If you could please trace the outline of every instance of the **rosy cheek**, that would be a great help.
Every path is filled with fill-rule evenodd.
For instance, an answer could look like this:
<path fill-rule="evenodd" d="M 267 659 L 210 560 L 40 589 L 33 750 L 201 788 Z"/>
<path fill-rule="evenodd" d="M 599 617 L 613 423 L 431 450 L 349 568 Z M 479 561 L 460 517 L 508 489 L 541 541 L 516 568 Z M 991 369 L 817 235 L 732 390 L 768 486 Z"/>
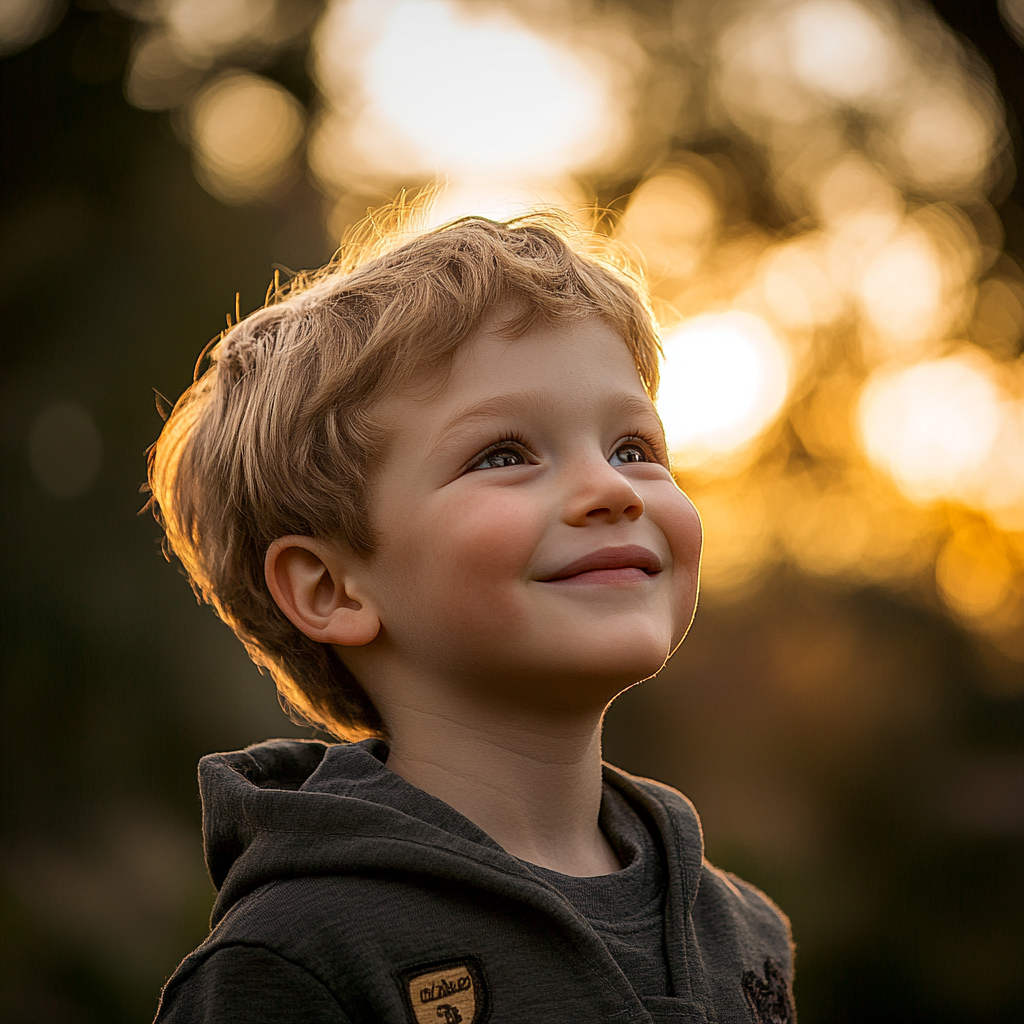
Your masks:
<path fill-rule="evenodd" d="M 469 600 L 490 603 L 492 599 L 498 599 L 507 588 L 524 579 L 540 538 L 540 529 L 536 514 L 528 504 L 509 494 L 496 491 L 437 511 L 429 533 L 436 542 L 432 558 L 437 576 Z"/>
<path fill-rule="evenodd" d="M 699 569 L 702 544 L 702 525 L 696 509 L 687 497 L 677 490 L 662 511 L 662 527 L 672 552 L 674 565 L 695 583 Z"/>

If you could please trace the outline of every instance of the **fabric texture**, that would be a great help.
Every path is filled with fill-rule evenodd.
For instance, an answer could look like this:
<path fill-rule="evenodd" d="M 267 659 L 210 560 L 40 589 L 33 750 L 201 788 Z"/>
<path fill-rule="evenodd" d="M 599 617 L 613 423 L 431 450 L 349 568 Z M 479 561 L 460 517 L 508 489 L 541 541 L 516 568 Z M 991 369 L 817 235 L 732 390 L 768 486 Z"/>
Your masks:
<path fill-rule="evenodd" d="M 527 865 L 532 871 L 555 888 L 584 916 L 600 937 L 635 992 L 641 997 L 670 995 L 669 971 L 664 942 L 665 868 L 654 838 L 639 816 L 619 793 L 606 783 L 602 799 L 600 825 L 620 860 L 622 869 L 611 874 L 588 877 L 569 876 L 531 864 Z"/>
<path fill-rule="evenodd" d="M 792 953 L 787 920 L 767 896 L 705 862 L 699 820 L 689 800 L 668 787 L 605 767 L 605 782 L 647 828 L 664 873 L 663 949 L 667 974 L 665 995 L 638 994 L 596 928 L 572 901 L 453 808 L 406 782 L 383 765 L 387 749 L 381 741 L 330 745 L 314 741 L 280 740 L 202 759 L 200 770 L 207 863 L 218 892 L 209 939 L 183 961 L 164 989 L 156 1020 L 162 1024 L 294 1022 L 298 1024 L 529 1024 L 545 1022 L 699 1022 L 703 1024 L 792 1024 Z"/>

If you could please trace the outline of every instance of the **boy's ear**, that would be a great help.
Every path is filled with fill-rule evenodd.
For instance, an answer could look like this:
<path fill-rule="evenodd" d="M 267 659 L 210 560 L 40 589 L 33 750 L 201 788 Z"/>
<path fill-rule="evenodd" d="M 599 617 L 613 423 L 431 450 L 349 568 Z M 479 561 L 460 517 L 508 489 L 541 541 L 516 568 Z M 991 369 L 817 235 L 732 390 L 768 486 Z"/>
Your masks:
<path fill-rule="evenodd" d="M 269 547 L 265 560 L 265 577 L 272 596 L 284 614 L 305 635 L 318 642 L 350 646 L 365 645 L 375 638 L 380 628 L 380 619 L 371 606 L 353 591 L 353 582 L 347 570 L 355 556 L 345 553 L 336 545 L 305 536 L 286 536 L 275 540 Z"/>

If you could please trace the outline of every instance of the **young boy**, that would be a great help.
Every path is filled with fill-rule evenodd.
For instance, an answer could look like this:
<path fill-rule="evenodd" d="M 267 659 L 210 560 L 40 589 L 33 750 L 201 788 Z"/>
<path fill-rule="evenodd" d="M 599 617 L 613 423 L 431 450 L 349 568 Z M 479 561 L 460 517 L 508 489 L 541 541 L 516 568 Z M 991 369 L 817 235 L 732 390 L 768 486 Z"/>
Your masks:
<path fill-rule="evenodd" d="M 406 241 L 356 247 L 318 275 L 301 279 L 226 333 L 211 352 L 212 365 L 178 402 L 150 456 L 154 507 L 194 586 L 273 675 L 285 706 L 343 742 L 273 741 L 201 761 L 207 863 L 218 891 L 210 938 L 184 961 L 165 987 L 157 1021 L 436 1024 L 526 1022 L 793 1022 L 789 922 L 763 894 L 703 861 L 699 818 L 679 792 L 601 764 L 601 716 L 618 693 L 658 672 L 690 627 L 697 595 L 702 530 L 695 509 L 673 480 L 655 407 L 659 351 L 655 325 L 640 282 L 599 240 L 546 213 L 501 224 L 473 217 Z"/>

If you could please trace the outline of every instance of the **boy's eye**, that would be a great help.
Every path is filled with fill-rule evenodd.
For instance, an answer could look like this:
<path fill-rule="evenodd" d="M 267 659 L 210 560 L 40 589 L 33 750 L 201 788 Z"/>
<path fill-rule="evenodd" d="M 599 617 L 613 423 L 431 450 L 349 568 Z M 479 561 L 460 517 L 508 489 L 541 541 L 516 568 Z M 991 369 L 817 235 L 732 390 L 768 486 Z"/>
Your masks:
<path fill-rule="evenodd" d="M 633 463 L 642 463 L 651 461 L 650 457 L 643 447 L 635 442 L 629 442 L 618 447 L 613 453 L 609 461 L 614 466 L 626 465 Z"/>
<path fill-rule="evenodd" d="M 522 451 L 506 445 L 490 449 L 484 453 L 476 463 L 472 466 L 471 471 L 524 465 L 527 461 Z"/>

